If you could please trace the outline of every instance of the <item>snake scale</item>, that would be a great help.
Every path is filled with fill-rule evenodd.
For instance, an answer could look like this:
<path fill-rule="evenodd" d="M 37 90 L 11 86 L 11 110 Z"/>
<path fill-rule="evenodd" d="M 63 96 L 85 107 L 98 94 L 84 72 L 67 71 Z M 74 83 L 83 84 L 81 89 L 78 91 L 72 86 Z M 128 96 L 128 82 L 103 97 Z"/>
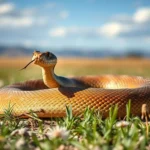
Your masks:
<path fill-rule="evenodd" d="M 43 52 L 36 51 L 33 53 L 32 62 L 42 68 L 43 80 L 32 80 L 7 86 L 0 89 L 0 114 L 4 114 L 4 110 L 6 110 L 9 106 L 13 106 L 13 114 L 17 116 L 21 116 L 30 112 L 31 110 L 36 113 L 40 117 L 61 117 L 65 116 L 66 112 L 66 106 L 71 106 L 74 115 L 81 115 L 85 109 L 85 108 L 89 107 L 101 112 L 103 117 L 107 117 L 109 110 L 111 106 L 117 104 L 119 109 L 118 110 L 118 117 L 124 117 L 126 114 L 126 105 L 130 99 L 131 101 L 131 113 L 136 116 L 141 116 L 141 108 L 143 104 L 149 107 L 150 105 L 150 79 L 145 79 L 141 77 L 122 75 L 118 76 L 112 75 L 90 76 L 85 76 L 68 78 L 57 76 L 54 72 L 55 65 L 57 64 L 57 57 L 50 52 Z"/>

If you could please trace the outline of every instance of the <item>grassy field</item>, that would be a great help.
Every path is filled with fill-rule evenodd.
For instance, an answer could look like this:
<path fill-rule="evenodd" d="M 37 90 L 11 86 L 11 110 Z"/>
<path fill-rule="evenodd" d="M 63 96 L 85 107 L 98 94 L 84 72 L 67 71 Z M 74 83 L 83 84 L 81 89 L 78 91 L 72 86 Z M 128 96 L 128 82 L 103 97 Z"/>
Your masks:
<path fill-rule="evenodd" d="M 130 107 L 132 107 L 132 103 L 129 102 L 126 108 L 127 114 L 126 118 L 120 121 L 116 117 L 118 108 L 114 107 L 110 110 L 109 117 L 103 120 L 99 113 L 94 111 L 87 108 L 84 113 L 83 118 L 73 117 L 71 108 L 66 107 L 66 117 L 54 119 L 55 118 L 50 118 L 46 120 L 42 120 L 35 115 L 32 111 L 30 119 L 20 119 L 12 115 L 13 108 L 8 108 L 5 113 L 0 120 L 0 149 L 25 150 L 71 150 L 146 150 L 150 150 L 150 142 L 149 125 L 137 117 L 132 117 L 132 114 L 130 114 Z M 113 74 L 122 74 L 139 76 L 150 77 L 150 60 L 146 59 L 123 59 L 113 58 L 103 59 L 99 59 L 77 58 L 60 58 L 56 67 L 56 73 L 63 76 L 73 76 L 90 75 Z M 41 78 L 41 69 L 33 64 L 29 66 L 26 70 L 18 71 L 27 64 L 30 60 L 30 58 L 0 58 L 0 82 L 1 86 L 2 86 L 16 82 L 25 81 L 31 79 L 36 79 Z"/>
<path fill-rule="evenodd" d="M 57 63 L 56 68 L 55 70 L 56 74 L 63 76 L 78 76 L 91 75 L 112 74 L 122 74 L 140 76 L 146 77 L 150 77 L 150 60 L 148 59 L 119 59 L 115 58 L 101 59 L 80 58 L 79 58 L 60 58 Z M 27 64 L 31 59 L 32 58 L 5 58 L 1 57 L 0 60 L 0 80 L 3 80 L 5 85 L 7 84 L 11 84 L 11 83 L 23 81 L 31 79 L 37 79 L 41 78 L 41 70 L 38 66 L 31 64 L 26 70 L 20 71 L 19 70 Z"/>

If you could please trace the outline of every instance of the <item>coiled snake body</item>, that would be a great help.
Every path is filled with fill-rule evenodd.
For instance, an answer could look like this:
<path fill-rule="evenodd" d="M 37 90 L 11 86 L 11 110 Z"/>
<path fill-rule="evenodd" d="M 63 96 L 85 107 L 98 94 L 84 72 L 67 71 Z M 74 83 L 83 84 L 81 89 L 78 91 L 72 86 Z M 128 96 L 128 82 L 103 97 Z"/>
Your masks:
<path fill-rule="evenodd" d="M 102 113 L 103 117 L 107 117 L 108 115 L 109 108 L 113 105 L 117 104 L 119 109 L 118 117 L 124 117 L 126 114 L 125 107 L 129 100 L 131 100 L 131 112 L 133 115 L 140 116 L 141 114 L 141 108 L 145 103 L 148 108 L 150 105 L 150 80 L 139 77 L 125 76 L 127 75 L 117 76 L 110 75 L 96 76 L 88 76 L 82 77 L 68 78 L 57 76 L 54 72 L 54 68 L 57 62 L 57 59 L 55 55 L 49 52 L 42 53 L 38 51 L 35 51 L 32 60 L 33 63 L 42 67 L 43 80 L 26 81 L 27 82 L 14 84 L 0 89 L 0 114 L 3 114 L 5 109 L 7 109 L 10 104 L 13 108 L 14 115 L 20 116 L 28 113 L 32 110 L 33 112 L 37 113 L 39 117 L 61 117 L 65 116 L 66 106 L 71 106 L 74 115 L 82 114 L 86 107 L 94 108 Z"/>

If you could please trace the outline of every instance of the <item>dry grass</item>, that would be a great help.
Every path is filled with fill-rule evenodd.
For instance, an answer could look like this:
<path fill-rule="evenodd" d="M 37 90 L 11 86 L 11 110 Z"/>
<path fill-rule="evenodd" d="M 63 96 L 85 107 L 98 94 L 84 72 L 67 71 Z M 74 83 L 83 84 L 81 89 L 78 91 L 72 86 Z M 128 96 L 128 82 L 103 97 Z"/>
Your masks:
<path fill-rule="evenodd" d="M 55 70 L 56 73 L 63 76 L 73 76 L 90 75 L 111 74 L 125 74 L 139 76 L 150 77 L 150 69 L 149 71 L 150 65 L 150 60 L 148 59 L 134 59 L 128 58 L 124 59 L 114 58 L 100 59 L 80 58 L 58 58 L 58 63 Z M 4 80 L 5 84 L 9 84 L 15 82 L 33 79 L 41 78 L 41 71 L 39 67 L 32 64 L 26 70 L 20 71 L 18 70 L 20 69 L 28 63 L 31 59 L 32 58 L 7 58 L 1 57 L 0 60 L 0 80 Z"/>

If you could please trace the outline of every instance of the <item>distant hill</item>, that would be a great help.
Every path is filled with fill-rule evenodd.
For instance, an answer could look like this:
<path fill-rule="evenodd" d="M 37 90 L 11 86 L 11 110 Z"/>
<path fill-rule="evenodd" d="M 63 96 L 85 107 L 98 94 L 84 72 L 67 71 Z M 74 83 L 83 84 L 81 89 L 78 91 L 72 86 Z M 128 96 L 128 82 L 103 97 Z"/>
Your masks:
<path fill-rule="evenodd" d="M 14 47 L 0 46 L 0 55 L 3 56 L 13 56 L 11 57 L 18 56 L 30 55 L 34 52 L 32 51 L 34 50 L 26 48 L 22 47 L 17 46 L 19 47 Z"/>
<path fill-rule="evenodd" d="M 50 49 L 48 50 L 54 53 L 58 56 L 69 57 L 92 57 L 96 58 L 111 57 L 133 57 L 137 58 L 146 57 L 150 57 L 150 52 L 142 50 L 131 50 L 133 49 L 126 51 L 116 51 L 108 49 L 77 49 L 69 48 L 71 49 L 66 48 L 68 49 Z M 35 49 L 33 48 L 27 48 L 19 46 L 10 46 L 12 47 L 6 46 L 0 46 L 0 56 L 9 56 L 13 57 L 18 56 L 31 56 L 33 52 Z M 36 49 L 38 50 L 40 50 L 41 49 Z"/>

